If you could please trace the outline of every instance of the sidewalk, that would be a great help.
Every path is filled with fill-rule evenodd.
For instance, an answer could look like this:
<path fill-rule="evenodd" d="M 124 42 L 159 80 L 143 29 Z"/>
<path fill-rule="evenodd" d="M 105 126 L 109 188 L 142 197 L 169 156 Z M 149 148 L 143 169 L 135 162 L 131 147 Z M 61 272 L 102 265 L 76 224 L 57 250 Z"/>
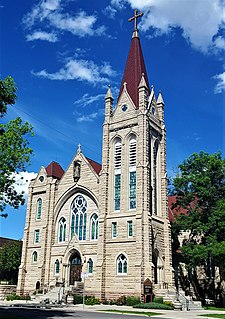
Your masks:
<path fill-rule="evenodd" d="M 61 308 L 65 310 L 72 311 L 84 311 L 82 310 L 93 312 L 100 310 L 103 310 L 107 312 L 107 310 L 131 311 L 146 312 L 152 312 L 160 314 L 156 315 L 152 318 L 181 319 L 209 319 L 203 316 L 198 316 L 211 313 L 225 314 L 225 311 L 211 310 L 207 310 L 185 311 L 173 310 L 167 311 L 169 310 L 145 309 L 137 309 L 127 306 L 105 305 L 96 305 L 92 306 L 84 305 L 84 309 L 82 304 L 77 305 L 46 305 L 51 307 L 53 309 L 59 309 Z M 8 307 L 12 306 L 31 307 L 40 307 L 40 304 L 31 301 L 19 300 L 13 301 L 0 301 L 0 306 Z"/>

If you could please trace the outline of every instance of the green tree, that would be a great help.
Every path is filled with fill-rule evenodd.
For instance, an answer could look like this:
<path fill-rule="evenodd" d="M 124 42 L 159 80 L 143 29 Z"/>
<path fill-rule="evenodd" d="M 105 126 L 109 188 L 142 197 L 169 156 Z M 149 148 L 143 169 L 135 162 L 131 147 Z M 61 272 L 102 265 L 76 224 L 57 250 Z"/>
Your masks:
<path fill-rule="evenodd" d="M 17 118 L 6 123 L 1 123 L 0 126 L 0 194 L 0 211 L 2 217 L 7 217 L 7 213 L 2 213 L 5 209 L 7 205 L 17 208 L 25 202 L 23 195 L 23 193 L 20 194 L 16 191 L 15 186 L 16 174 L 26 170 L 26 165 L 29 164 L 30 158 L 33 152 L 29 146 L 29 142 L 26 137 L 33 134 L 31 125 L 27 122 L 23 123 L 20 117 Z M 9 76 L 3 80 L 0 79 L 0 117 L 2 118 L 6 114 L 8 105 L 14 104 L 17 98 L 16 91 L 17 89 L 13 79 Z"/>
<path fill-rule="evenodd" d="M 186 209 L 187 213 L 177 217 L 175 222 L 172 226 L 174 232 L 179 233 L 180 230 L 189 231 L 189 237 L 181 248 L 182 254 L 187 267 L 190 271 L 195 270 L 197 266 L 201 266 L 205 268 L 206 279 L 206 283 L 212 292 L 212 287 L 210 283 L 214 277 L 214 270 L 216 265 L 220 269 L 221 280 L 224 280 L 225 258 L 225 161 L 220 152 L 211 155 L 204 152 L 200 152 L 192 155 L 179 165 L 179 172 L 173 181 L 173 192 L 176 196 L 176 201 L 175 205 L 177 208 L 181 207 Z"/>
<path fill-rule="evenodd" d="M 0 252 L 0 279 L 2 280 L 6 280 L 10 282 L 10 284 L 16 284 L 17 282 L 18 275 L 18 271 L 20 264 L 21 260 L 22 248 L 22 241 L 13 241 L 5 244 L 1 247 Z"/>

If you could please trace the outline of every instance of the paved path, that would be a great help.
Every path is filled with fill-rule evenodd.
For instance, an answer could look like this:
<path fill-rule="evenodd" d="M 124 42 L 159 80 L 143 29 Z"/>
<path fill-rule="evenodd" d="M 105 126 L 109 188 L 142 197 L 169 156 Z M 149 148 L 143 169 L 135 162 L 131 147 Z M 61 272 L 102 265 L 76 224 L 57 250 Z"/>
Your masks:
<path fill-rule="evenodd" d="M 4 314 L 5 313 L 24 316 L 24 318 L 31 319 L 29 318 L 41 319 L 48 318 L 57 319 L 61 318 L 68 319 L 74 318 L 91 319 L 112 319 L 137 319 L 144 318 L 143 316 L 133 315 L 123 315 L 112 313 L 107 313 L 107 310 L 112 309 L 121 310 L 135 311 L 133 310 L 142 311 L 146 311 L 159 313 L 160 314 L 150 318 L 155 319 L 159 318 L 164 319 L 204 319 L 208 318 L 203 316 L 199 317 L 200 313 L 202 315 L 209 313 L 221 313 L 225 314 L 225 311 L 212 311 L 208 310 L 188 311 L 176 311 L 154 310 L 135 309 L 131 307 L 125 306 L 112 306 L 106 305 L 84 306 L 84 310 L 82 305 L 74 305 L 61 307 L 51 307 L 51 309 L 40 308 L 40 304 L 35 304 L 31 302 L 19 301 L 10 302 L 4 301 L 0 301 L 0 313 Z M 98 310 L 103 310 L 106 312 L 98 312 Z"/>

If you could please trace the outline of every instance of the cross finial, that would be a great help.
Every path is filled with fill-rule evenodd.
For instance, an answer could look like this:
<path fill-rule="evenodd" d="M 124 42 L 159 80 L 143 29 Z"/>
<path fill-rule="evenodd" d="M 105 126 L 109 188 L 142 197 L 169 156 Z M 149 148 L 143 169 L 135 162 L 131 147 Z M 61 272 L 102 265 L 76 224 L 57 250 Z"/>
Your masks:
<path fill-rule="evenodd" d="M 138 31 L 137 26 L 137 20 L 138 18 L 143 16 L 143 14 L 145 13 L 141 12 L 139 14 L 137 9 L 135 10 L 134 11 L 134 16 L 128 19 L 129 23 L 130 22 L 134 20 L 134 31 Z"/>
<path fill-rule="evenodd" d="M 81 152 L 81 144 L 79 142 L 78 147 L 78 152 Z"/>

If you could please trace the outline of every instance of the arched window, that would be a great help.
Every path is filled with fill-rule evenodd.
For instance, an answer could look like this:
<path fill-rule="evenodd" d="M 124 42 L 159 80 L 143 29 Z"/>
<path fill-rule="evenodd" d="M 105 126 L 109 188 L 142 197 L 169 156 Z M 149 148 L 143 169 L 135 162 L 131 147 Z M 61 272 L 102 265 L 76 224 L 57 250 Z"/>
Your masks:
<path fill-rule="evenodd" d="M 129 145 L 129 208 L 131 209 L 135 209 L 136 207 L 136 137 L 133 135 L 130 140 Z"/>
<path fill-rule="evenodd" d="M 89 273 L 93 273 L 93 261 L 90 257 L 87 263 L 88 267 L 88 271 Z"/>
<path fill-rule="evenodd" d="M 96 240 L 98 237 L 98 215 L 95 213 L 94 213 L 91 218 L 90 225 L 91 225 L 90 232 L 90 236 L 91 240 Z"/>
<path fill-rule="evenodd" d="M 117 259 L 117 274 L 127 274 L 127 258 L 122 254 L 120 254 Z"/>
<path fill-rule="evenodd" d="M 60 263 L 58 259 L 55 261 L 55 274 L 58 275 L 60 271 Z"/>
<path fill-rule="evenodd" d="M 158 149 L 159 143 L 157 139 L 154 145 L 153 152 L 153 185 L 154 203 L 154 213 L 157 214 L 157 203 L 158 197 L 157 190 L 158 186 L 157 173 L 158 170 L 157 163 Z"/>
<path fill-rule="evenodd" d="M 36 215 L 36 219 L 39 220 L 41 219 L 42 207 L 42 200 L 40 197 L 37 201 L 37 208 Z"/>
<path fill-rule="evenodd" d="M 87 216 L 86 212 L 87 208 L 87 202 L 83 196 L 81 195 L 77 195 L 72 204 L 72 209 L 71 228 L 71 237 L 72 237 L 74 233 L 78 236 L 79 240 L 86 240 L 86 222 Z"/>
<path fill-rule="evenodd" d="M 32 255 L 32 260 L 33 262 L 37 262 L 38 255 L 37 251 L 34 251 Z"/>
<path fill-rule="evenodd" d="M 58 237 L 58 241 L 61 242 L 65 242 L 66 236 L 66 219 L 63 217 L 61 217 L 59 221 L 59 226 Z"/>
<path fill-rule="evenodd" d="M 117 138 L 115 142 L 114 151 L 114 209 L 116 210 L 120 210 L 120 198 L 121 180 L 121 154 L 122 148 L 121 139 Z"/>

